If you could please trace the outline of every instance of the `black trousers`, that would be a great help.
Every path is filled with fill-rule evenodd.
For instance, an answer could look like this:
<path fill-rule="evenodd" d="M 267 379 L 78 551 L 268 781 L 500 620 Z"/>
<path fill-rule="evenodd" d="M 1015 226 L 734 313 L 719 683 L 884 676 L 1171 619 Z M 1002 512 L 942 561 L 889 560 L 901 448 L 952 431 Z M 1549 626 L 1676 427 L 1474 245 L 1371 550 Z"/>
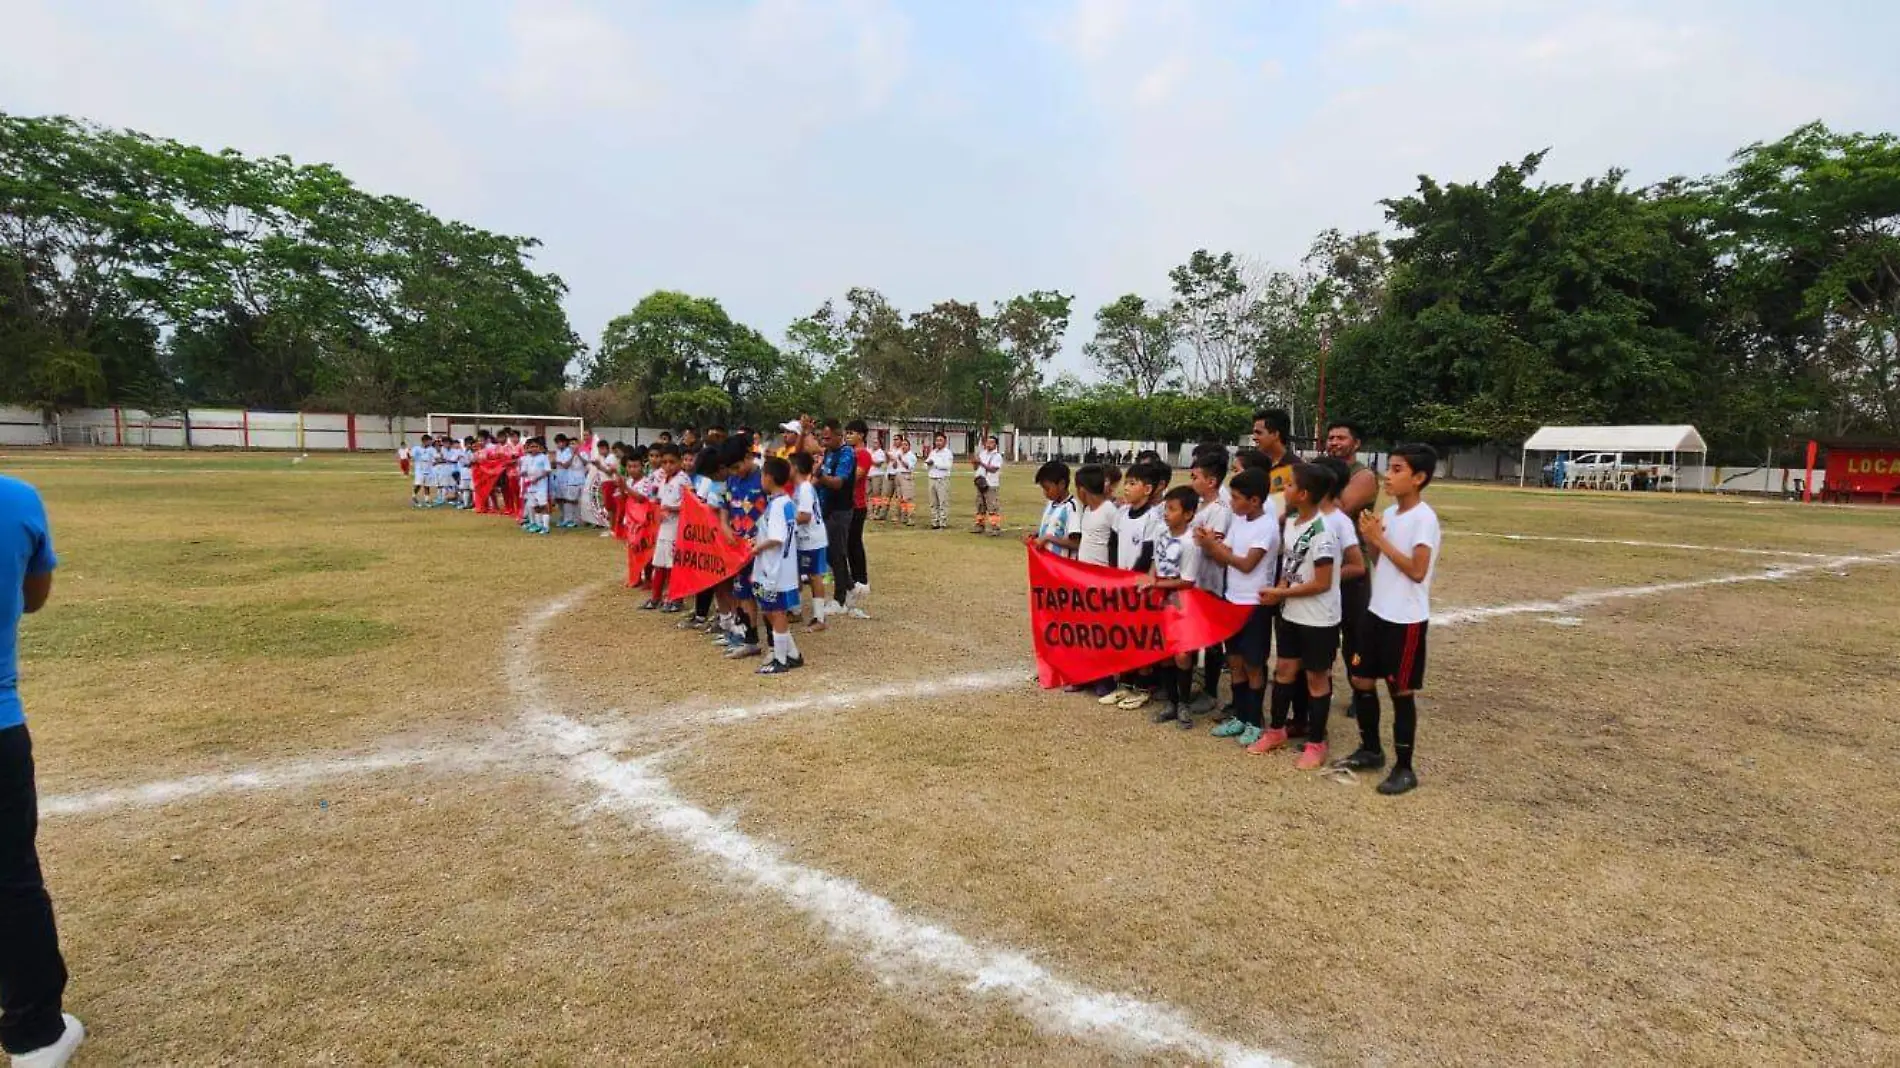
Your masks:
<path fill-rule="evenodd" d="M 868 513 L 868 509 L 858 508 L 852 512 L 849 539 L 849 562 L 854 583 L 869 586 L 864 535 Z"/>
<path fill-rule="evenodd" d="M 856 581 L 852 570 L 850 548 L 851 534 L 856 514 L 853 510 L 840 509 L 827 513 L 825 519 L 828 542 L 827 551 L 828 559 L 833 575 L 833 598 L 841 603 Z"/>
<path fill-rule="evenodd" d="M 8 1053 L 24 1053 L 52 1044 L 63 1032 L 62 999 L 68 974 L 60 953 L 51 901 L 45 887 L 35 844 L 37 825 L 37 803 L 30 737 L 24 725 L 0 730 L 0 1043 Z"/>

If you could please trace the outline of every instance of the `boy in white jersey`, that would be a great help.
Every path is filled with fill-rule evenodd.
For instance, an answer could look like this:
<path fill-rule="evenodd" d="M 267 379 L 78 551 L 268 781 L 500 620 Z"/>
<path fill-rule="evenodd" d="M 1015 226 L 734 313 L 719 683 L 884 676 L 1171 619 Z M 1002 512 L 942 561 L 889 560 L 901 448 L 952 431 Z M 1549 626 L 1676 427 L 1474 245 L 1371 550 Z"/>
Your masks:
<path fill-rule="evenodd" d="M 454 454 L 453 439 L 446 435 L 437 436 L 435 444 L 434 487 L 434 505 L 438 507 L 453 505 L 456 492 L 457 465 Z"/>
<path fill-rule="evenodd" d="M 799 612 L 799 581 L 796 536 L 796 504 L 788 493 L 792 473 L 789 462 L 783 457 L 769 457 L 763 465 L 762 482 L 768 497 L 764 513 L 758 521 L 754 542 L 751 583 L 760 610 L 771 635 L 771 658 L 756 671 L 762 675 L 778 675 L 805 666 L 790 630 L 790 617 Z"/>
<path fill-rule="evenodd" d="M 1199 498 L 1193 488 L 1185 486 L 1173 489 L 1165 495 L 1162 511 L 1164 525 L 1153 541 L 1150 585 L 1166 589 L 1189 589 L 1195 587 L 1200 561 L 1200 551 L 1191 532 Z M 1189 652 L 1163 661 L 1154 668 L 1164 703 L 1152 719 L 1156 724 L 1174 721 L 1183 730 L 1194 726 L 1187 702 L 1193 687 L 1194 654 Z"/>
<path fill-rule="evenodd" d="M 1267 509 L 1268 479 L 1261 472 L 1250 470 L 1237 474 L 1229 484 L 1234 511 L 1223 539 L 1204 527 L 1196 530 L 1196 540 L 1204 555 L 1225 567 L 1225 597 L 1230 603 L 1251 606 L 1253 611 L 1239 632 L 1226 643 L 1235 714 L 1214 727 L 1214 737 L 1234 737 L 1244 746 L 1251 746 L 1264 735 L 1263 711 L 1265 682 L 1265 664 L 1271 640 L 1271 612 L 1267 605 L 1260 603 L 1259 592 L 1271 584 L 1278 547 L 1278 527 L 1272 512 Z"/>
<path fill-rule="evenodd" d="M 1396 503 L 1379 516 L 1362 514 L 1359 527 L 1374 555 L 1372 593 L 1353 661 L 1349 667 L 1361 740 L 1359 749 L 1338 763 L 1352 770 L 1374 770 L 1385 765 L 1378 732 L 1380 709 L 1374 683 L 1384 678 L 1393 704 L 1394 768 L 1378 788 L 1381 794 L 1398 795 L 1418 786 L 1412 763 L 1416 724 L 1416 692 L 1423 687 L 1426 656 L 1426 634 L 1430 613 L 1430 590 L 1440 549 L 1441 531 L 1436 513 L 1421 498 L 1433 478 L 1437 456 L 1428 444 L 1405 444 L 1392 450 L 1384 487 Z"/>
<path fill-rule="evenodd" d="M 457 455 L 458 506 L 463 510 L 470 510 L 474 509 L 473 488 L 473 468 L 477 453 L 477 439 L 472 436 L 465 438 Z"/>
<path fill-rule="evenodd" d="M 1041 550 L 1069 558 L 1075 558 L 1080 543 L 1079 516 L 1074 500 L 1069 494 L 1070 470 L 1062 461 L 1048 461 L 1039 468 L 1035 478 L 1045 497 L 1046 504 L 1035 535 L 1030 539 L 1032 545 Z"/>
<path fill-rule="evenodd" d="M 1078 527 L 1077 558 L 1083 562 L 1105 567 L 1114 566 L 1116 547 L 1115 529 L 1120 509 L 1110 495 L 1110 469 L 1102 465 L 1088 463 L 1076 471 L 1075 484 L 1080 497 Z M 1108 704 L 1118 704 L 1126 695 L 1113 678 L 1103 678 L 1089 687 L 1094 696 Z"/>
<path fill-rule="evenodd" d="M 436 455 L 430 435 L 424 434 L 410 454 L 413 480 L 412 493 L 412 507 L 427 507 L 434 474 L 433 469 Z"/>
<path fill-rule="evenodd" d="M 549 513 L 551 465 L 545 451 L 545 444 L 540 437 L 528 439 L 527 450 L 521 461 L 521 488 L 527 532 L 535 534 L 549 534 Z"/>
<path fill-rule="evenodd" d="M 1198 453 L 1190 473 L 1190 484 L 1198 497 L 1193 527 L 1195 531 L 1206 530 L 1218 537 L 1224 537 L 1232 516 L 1229 505 L 1222 501 L 1228 491 L 1223 484 L 1227 463 L 1225 450 L 1217 450 Z M 1219 704 L 1219 679 L 1225 655 L 1224 645 L 1218 643 L 1202 651 L 1203 669 L 1202 694 L 1191 701 L 1189 707 L 1190 714 L 1211 713 Z M 1197 563 L 1198 570 L 1193 576 L 1197 587 L 1220 598 L 1225 594 L 1225 568 L 1202 552 Z"/>
<path fill-rule="evenodd" d="M 789 457 L 792 474 L 799 576 L 805 582 L 811 598 L 812 615 L 807 628 L 814 633 L 826 630 L 827 601 L 825 587 L 829 569 L 828 553 L 829 541 L 815 486 L 811 480 L 815 465 L 813 455 L 800 449 Z"/>
<path fill-rule="evenodd" d="M 1277 656 L 1268 729 L 1248 751 L 1259 755 L 1288 745 L 1288 713 L 1293 707 L 1303 707 L 1307 741 L 1295 766 L 1304 771 L 1324 766 L 1331 670 L 1339 645 L 1341 551 L 1333 529 L 1321 513 L 1321 504 L 1332 486 L 1332 476 L 1325 468 L 1303 463 L 1292 466 L 1292 476 L 1283 491 L 1290 514 L 1283 527 L 1281 563 L 1278 583 L 1260 592 L 1261 603 L 1281 607 L 1276 624 Z"/>
<path fill-rule="evenodd" d="M 931 500 L 932 518 L 931 530 L 942 530 L 947 528 L 949 511 L 949 481 L 955 462 L 955 454 L 947 447 L 947 435 L 938 432 L 934 437 L 932 449 L 925 459 Z"/>
<path fill-rule="evenodd" d="M 666 596 L 667 585 L 674 562 L 683 497 L 690 484 L 690 477 L 681 470 L 681 457 L 678 446 L 671 443 L 657 446 L 650 454 L 658 457 L 658 480 L 653 498 L 662 512 L 652 560 L 652 596 L 640 607 L 644 610 L 657 609 L 669 614 L 680 612 L 683 606 L 681 599 Z"/>
<path fill-rule="evenodd" d="M 1114 534 L 1114 567 L 1147 575 L 1150 571 L 1154 538 L 1164 529 L 1159 503 L 1170 473 L 1166 466 L 1154 461 L 1138 461 L 1128 471 L 1120 487 L 1121 506 L 1117 509 Z M 1123 676 L 1118 690 L 1100 699 L 1103 705 L 1114 704 L 1125 710 L 1136 710 L 1146 705 L 1153 697 L 1155 674 L 1150 668 Z"/>

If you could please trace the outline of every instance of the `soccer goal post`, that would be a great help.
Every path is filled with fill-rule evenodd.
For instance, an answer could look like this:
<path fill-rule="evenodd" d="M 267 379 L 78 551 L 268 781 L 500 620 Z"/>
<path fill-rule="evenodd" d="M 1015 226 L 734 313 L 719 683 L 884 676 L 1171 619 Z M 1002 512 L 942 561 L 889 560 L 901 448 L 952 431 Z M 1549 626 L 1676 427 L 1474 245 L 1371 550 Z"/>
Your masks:
<path fill-rule="evenodd" d="M 509 428 L 519 431 L 524 438 L 539 436 L 549 438 L 558 433 L 568 433 L 571 437 L 586 438 L 586 427 L 583 417 L 557 415 L 482 413 L 430 413 L 427 417 L 427 431 L 432 434 L 446 434 L 457 439 L 476 435 L 481 429 L 496 432 Z"/>

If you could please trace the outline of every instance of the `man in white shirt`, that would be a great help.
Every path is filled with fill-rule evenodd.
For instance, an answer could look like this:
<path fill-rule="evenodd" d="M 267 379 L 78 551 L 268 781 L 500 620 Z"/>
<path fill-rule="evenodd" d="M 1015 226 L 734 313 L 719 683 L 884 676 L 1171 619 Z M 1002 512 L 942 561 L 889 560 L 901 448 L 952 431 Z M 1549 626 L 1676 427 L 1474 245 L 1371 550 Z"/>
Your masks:
<path fill-rule="evenodd" d="M 955 462 L 955 455 L 947 446 L 947 436 L 940 432 L 934 436 L 932 448 L 925 460 L 930 490 L 932 517 L 931 529 L 936 530 L 946 529 L 948 524 L 949 504 L 948 484 Z"/>
<path fill-rule="evenodd" d="M 1000 502 L 1000 475 L 1004 461 L 999 449 L 999 440 L 994 434 L 984 438 L 984 445 L 973 461 L 977 499 L 976 519 L 973 533 L 983 534 L 986 525 L 991 536 L 1001 536 L 1003 520 Z"/>

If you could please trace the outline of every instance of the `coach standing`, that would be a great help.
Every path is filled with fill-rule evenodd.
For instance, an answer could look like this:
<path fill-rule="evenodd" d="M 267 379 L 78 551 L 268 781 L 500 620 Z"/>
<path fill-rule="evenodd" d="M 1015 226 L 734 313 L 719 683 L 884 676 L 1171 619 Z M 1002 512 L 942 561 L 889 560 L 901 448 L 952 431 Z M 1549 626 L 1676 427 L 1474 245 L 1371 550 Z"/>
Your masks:
<path fill-rule="evenodd" d="M 24 482 L 0 475 L 0 1040 L 16 1068 L 55 1068 L 66 1063 L 85 1036 L 79 1020 L 61 1012 L 67 973 L 59 949 L 53 912 L 36 852 L 37 804 L 30 740 L 17 687 L 18 626 L 22 613 L 39 611 L 50 595 L 56 561 L 44 507 L 37 492 Z"/>

